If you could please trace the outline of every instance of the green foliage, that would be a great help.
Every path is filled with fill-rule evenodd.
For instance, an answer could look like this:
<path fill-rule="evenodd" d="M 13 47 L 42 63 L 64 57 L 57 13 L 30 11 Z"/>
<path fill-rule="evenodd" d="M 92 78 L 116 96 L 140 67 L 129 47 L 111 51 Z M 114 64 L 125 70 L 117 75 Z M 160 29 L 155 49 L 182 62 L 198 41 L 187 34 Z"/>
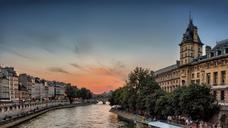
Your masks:
<path fill-rule="evenodd" d="M 71 103 L 72 103 L 74 98 L 77 98 L 88 99 L 92 98 L 92 92 L 88 89 L 84 88 L 78 89 L 77 86 L 74 86 L 68 85 L 66 86 L 65 87 L 65 93 L 68 98 L 70 102 Z"/>
<path fill-rule="evenodd" d="M 205 86 L 194 85 L 190 85 L 190 86 L 184 88 L 179 98 L 179 102 L 180 110 L 182 110 L 182 115 L 185 115 L 192 118 L 194 120 L 200 120 L 198 119 L 206 120 L 210 119 L 216 111 L 217 107 L 215 104 L 213 104 L 215 100 L 213 96 L 212 96 L 210 92 L 210 88 L 209 88 Z"/>
<path fill-rule="evenodd" d="M 218 110 L 218 106 L 215 102 L 214 97 L 210 94 L 210 88 L 203 85 L 192 85 L 180 87 L 174 91 L 170 93 L 164 92 L 156 82 L 154 76 L 153 72 L 143 68 L 137 67 L 129 74 L 128 79 L 125 86 L 118 89 L 114 91 L 110 99 L 111 105 L 121 105 L 123 109 L 131 112 L 135 112 L 139 114 L 144 114 L 157 117 L 161 119 L 165 119 L 169 116 L 183 116 L 191 118 L 193 120 L 202 120 L 206 121 L 210 119 Z"/>
<path fill-rule="evenodd" d="M 66 85 L 65 88 L 65 93 L 68 98 L 70 102 L 71 104 L 72 102 L 74 97 L 75 99 L 77 96 L 78 88 L 76 86 Z"/>
<path fill-rule="evenodd" d="M 162 119 L 166 119 L 167 116 L 172 115 L 173 115 L 173 114 L 175 110 L 173 107 L 172 100 L 173 98 L 171 94 L 167 94 L 165 95 L 164 95 L 158 98 L 156 102 L 155 108 L 155 112 L 156 116 L 157 116 Z"/>
<path fill-rule="evenodd" d="M 153 113 L 154 110 L 151 108 L 154 108 L 149 106 L 155 106 L 155 101 L 152 100 L 157 98 L 154 97 L 156 97 L 163 94 L 163 92 L 160 88 L 160 87 L 155 81 L 154 77 L 154 73 L 147 69 L 144 69 L 140 67 L 137 67 L 129 74 L 128 79 L 125 86 L 114 91 L 112 96 L 110 99 L 111 105 L 119 104 L 120 105 L 125 109 L 126 109 L 130 111 L 134 111 L 135 113 L 136 109 L 138 113 L 142 112 L 149 113 Z"/>
<path fill-rule="evenodd" d="M 154 116 L 152 115 L 156 115 L 156 110 L 155 112 L 157 99 L 161 98 L 160 97 L 165 95 L 165 92 L 163 90 L 159 89 L 160 90 L 156 90 L 155 93 L 152 93 L 146 96 L 146 104 L 145 102 L 146 111 L 149 113 L 147 114 Z"/>
<path fill-rule="evenodd" d="M 88 99 L 92 98 L 92 93 L 89 89 L 83 88 L 82 88 L 78 90 L 78 97 L 82 98 L 83 99 Z"/>

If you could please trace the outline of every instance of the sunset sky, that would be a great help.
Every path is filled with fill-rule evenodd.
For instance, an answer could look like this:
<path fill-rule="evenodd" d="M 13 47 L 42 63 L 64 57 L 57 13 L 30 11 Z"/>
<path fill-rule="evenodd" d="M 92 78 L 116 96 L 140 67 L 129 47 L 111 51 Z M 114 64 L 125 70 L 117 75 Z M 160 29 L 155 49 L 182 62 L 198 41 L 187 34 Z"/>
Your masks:
<path fill-rule="evenodd" d="M 192 15 L 194 24 L 198 27 L 200 36 L 203 43 L 214 46 L 215 42 L 228 38 L 228 2 L 211 0 L 128 0 L 0 0 L 0 63 L 8 66 L 12 66 L 20 73 L 26 73 L 50 80 L 56 80 L 65 82 L 69 82 L 80 87 L 87 87 L 96 93 L 100 93 L 118 88 L 123 85 L 128 73 L 137 66 L 148 68 L 152 70 L 156 70 L 174 63 L 179 57 L 179 44 L 181 40 L 188 23 L 190 10 Z"/>

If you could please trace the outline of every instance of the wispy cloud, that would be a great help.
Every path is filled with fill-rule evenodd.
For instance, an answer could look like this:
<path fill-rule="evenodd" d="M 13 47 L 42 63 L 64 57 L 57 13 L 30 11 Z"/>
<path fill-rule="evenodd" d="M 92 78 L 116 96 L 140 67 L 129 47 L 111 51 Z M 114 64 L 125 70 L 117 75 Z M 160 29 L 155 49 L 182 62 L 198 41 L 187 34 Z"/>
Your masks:
<path fill-rule="evenodd" d="M 38 58 L 33 57 L 29 55 L 25 55 L 25 54 L 18 51 L 12 48 L 8 47 L 6 47 L 6 44 L 5 46 L 3 42 L 1 46 L 0 44 L 0 53 L 8 53 L 13 54 L 24 59 L 34 60 Z"/>
<path fill-rule="evenodd" d="M 12 51 L 10 52 L 22 58 L 32 60 L 37 60 L 35 58 L 27 55 L 25 55 L 15 51 Z"/>
<path fill-rule="evenodd" d="M 120 61 L 113 61 L 112 65 L 111 66 L 107 66 L 100 63 L 98 64 L 101 66 L 97 67 L 89 67 L 88 69 L 89 71 L 95 73 L 93 74 L 104 75 L 111 76 L 120 78 L 121 80 L 125 78 L 126 78 L 127 74 L 128 73 L 125 65 Z"/>
<path fill-rule="evenodd" d="M 67 71 L 62 68 L 58 67 L 52 67 L 48 68 L 49 71 L 54 72 L 66 74 L 70 74 L 71 73 Z"/>
<path fill-rule="evenodd" d="M 71 63 L 69 64 L 75 68 L 80 69 L 78 70 L 88 71 L 86 68 L 76 63 Z"/>
<path fill-rule="evenodd" d="M 37 31 L 39 30 L 35 31 L 31 31 L 30 29 L 30 31 L 25 33 L 26 37 L 24 38 L 29 38 L 26 40 L 30 40 L 34 43 L 32 45 L 36 47 L 42 48 L 44 50 L 50 53 L 54 53 L 59 49 L 56 49 L 56 46 L 60 46 L 64 43 L 61 42 L 61 37 L 59 33 L 57 32 L 49 32 Z"/>
<path fill-rule="evenodd" d="M 82 55 L 90 53 L 93 49 L 92 44 L 88 39 L 81 39 L 77 40 L 74 44 L 74 50 L 73 48 L 74 53 L 78 55 Z"/>

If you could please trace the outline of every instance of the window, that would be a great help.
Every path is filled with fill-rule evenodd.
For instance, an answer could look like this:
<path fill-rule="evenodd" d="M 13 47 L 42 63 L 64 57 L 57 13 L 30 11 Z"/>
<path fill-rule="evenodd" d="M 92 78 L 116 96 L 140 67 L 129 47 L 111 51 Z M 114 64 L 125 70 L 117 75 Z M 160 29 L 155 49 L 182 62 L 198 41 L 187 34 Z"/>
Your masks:
<path fill-rule="evenodd" d="M 210 73 L 207 73 L 206 78 L 207 76 L 207 83 L 209 86 L 210 82 Z"/>
<path fill-rule="evenodd" d="M 225 52 L 227 55 L 228 51 L 228 48 L 225 48 Z"/>
<path fill-rule="evenodd" d="M 221 60 L 223 61 L 221 62 L 223 67 L 225 64 L 225 60 Z"/>
<path fill-rule="evenodd" d="M 199 78 L 200 77 L 200 73 L 197 73 L 197 78 Z"/>
<path fill-rule="evenodd" d="M 224 85 L 225 84 L 226 76 L 226 71 L 222 71 L 221 74 L 221 84 Z"/>
<path fill-rule="evenodd" d="M 191 84 L 194 84 L 195 82 L 195 80 L 191 80 Z"/>
<path fill-rule="evenodd" d="M 207 63 L 207 68 L 210 68 L 210 63 Z"/>
<path fill-rule="evenodd" d="M 182 85 L 185 85 L 185 80 L 182 80 Z"/>
<path fill-rule="evenodd" d="M 198 78 L 196 81 L 196 84 L 200 84 L 200 80 Z"/>
<path fill-rule="evenodd" d="M 216 67 L 218 66 L 218 62 L 216 60 L 214 63 L 215 68 Z"/>
<path fill-rule="evenodd" d="M 217 55 L 221 55 L 221 51 L 219 49 L 217 52 Z"/>
<path fill-rule="evenodd" d="M 192 75 L 192 78 L 194 78 L 194 72 Z"/>
<path fill-rule="evenodd" d="M 213 95 L 216 100 L 217 94 L 217 92 L 215 91 L 213 91 Z"/>
<path fill-rule="evenodd" d="M 225 96 L 224 95 L 224 90 L 221 91 L 220 100 L 224 100 Z"/>
<path fill-rule="evenodd" d="M 215 86 L 216 85 L 217 85 L 218 76 L 218 72 L 214 72 L 214 82 L 213 80 Z"/>
<path fill-rule="evenodd" d="M 215 56 L 214 55 L 213 51 L 212 53 L 211 51 L 211 57 Z"/>

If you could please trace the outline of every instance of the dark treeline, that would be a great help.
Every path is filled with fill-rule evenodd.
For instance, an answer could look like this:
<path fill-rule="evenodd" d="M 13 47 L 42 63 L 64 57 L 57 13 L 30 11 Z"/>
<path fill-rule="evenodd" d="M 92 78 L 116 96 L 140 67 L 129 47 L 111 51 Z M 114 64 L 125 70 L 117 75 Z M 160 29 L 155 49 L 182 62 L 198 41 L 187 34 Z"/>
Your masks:
<path fill-rule="evenodd" d="M 89 89 L 83 88 L 79 89 L 79 88 L 76 87 L 78 86 L 69 86 L 71 85 L 65 87 L 65 89 L 66 96 L 67 96 L 70 102 L 71 103 L 72 103 L 74 98 L 79 98 L 83 99 L 83 100 L 92 98 L 92 93 Z"/>
<path fill-rule="evenodd" d="M 154 116 L 158 119 L 167 119 L 168 116 L 181 116 L 189 118 L 193 120 L 202 120 L 206 121 L 210 119 L 215 113 L 218 109 L 218 105 L 216 104 L 214 96 L 211 93 L 210 88 L 202 85 L 197 85 L 193 84 L 188 86 L 183 86 L 178 88 L 174 91 L 170 93 L 164 92 L 160 87 L 156 81 L 155 82 L 154 72 L 147 69 L 137 67 L 130 73 L 126 82 L 125 86 L 122 87 L 114 91 L 110 100 L 111 105 L 119 105 L 126 111 L 139 114 L 144 116 L 153 118 Z"/>

